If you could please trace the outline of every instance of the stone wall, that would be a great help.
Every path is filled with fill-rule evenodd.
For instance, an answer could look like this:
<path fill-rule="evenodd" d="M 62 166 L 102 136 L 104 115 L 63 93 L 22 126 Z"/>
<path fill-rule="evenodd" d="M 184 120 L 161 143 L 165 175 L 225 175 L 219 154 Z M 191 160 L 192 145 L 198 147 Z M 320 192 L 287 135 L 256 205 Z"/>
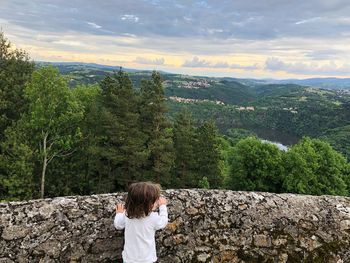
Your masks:
<path fill-rule="evenodd" d="M 163 193 L 169 200 L 169 208 L 170 222 L 165 230 L 159 231 L 157 235 L 157 249 L 160 262 L 306 262 L 350 262 L 350 198 L 325 196 L 318 197 L 287 194 L 279 194 L 248 192 L 238 192 L 219 190 L 168 190 Z M 0 204 L 0 262 L 119 262 L 123 243 L 123 232 L 115 230 L 113 226 L 114 208 L 116 203 L 123 199 L 123 194 L 115 194 L 69 197 Z"/>

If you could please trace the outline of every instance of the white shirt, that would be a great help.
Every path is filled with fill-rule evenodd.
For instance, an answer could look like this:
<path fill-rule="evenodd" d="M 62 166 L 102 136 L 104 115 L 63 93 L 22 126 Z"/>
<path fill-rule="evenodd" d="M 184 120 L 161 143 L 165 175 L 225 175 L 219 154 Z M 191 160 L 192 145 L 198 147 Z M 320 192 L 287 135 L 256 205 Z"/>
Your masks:
<path fill-rule="evenodd" d="M 130 219 L 123 213 L 117 213 L 114 220 L 114 225 L 116 229 L 120 230 L 125 228 L 125 238 L 124 249 L 122 255 L 124 263 L 152 263 L 157 261 L 156 251 L 155 236 L 155 231 L 163 228 L 167 225 L 168 221 L 168 214 L 166 205 L 161 205 L 159 208 L 159 213 L 155 212 L 151 212 L 148 216 L 143 218 L 137 219 L 136 218 Z"/>

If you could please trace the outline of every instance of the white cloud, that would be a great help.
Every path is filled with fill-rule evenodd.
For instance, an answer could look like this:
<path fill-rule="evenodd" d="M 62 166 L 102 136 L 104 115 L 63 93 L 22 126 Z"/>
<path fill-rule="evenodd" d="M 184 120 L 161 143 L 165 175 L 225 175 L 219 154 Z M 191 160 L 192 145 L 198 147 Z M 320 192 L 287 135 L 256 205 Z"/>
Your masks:
<path fill-rule="evenodd" d="M 91 22 L 85 22 L 93 28 L 98 29 L 102 28 L 103 27 L 95 23 Z"/>
<path fill-rule="evenodd" d="M 320 17 L 316 17 L 308 19 L 297 21 L 295 24 L 297 25 L 309 23 L 311 23 L 319 20 L 323 18 Z"/>
<path fill-rule="evenodd" d="M 182 66 L 185 67 L 209 67 L 211 66 L 210 62 L 209 62 L 205 60 L 201 60 L 196 56 L 194 57 L 190 60 L 186 60 Z"/>
<path fill-rule="evenodd" d="M 71 40 L 55 40 L 57 41 L 53 41 L 52 43 L 62 45 L 77 47 L 81 47 L 85 46 L 85 44 L 79 41 Z"/>
<path fill-rule="evenodd" d="M 125 14 L 121 16 L 121 20 L 126 21 L 137 23 L 139 21 L 139 17 L 134 15 L 126 14 Z"/>
<path fill-rule="evenodd" d="M 221 68 L 232 69 L 251 70 L 255 70 L 259 69 L 259 68 L 258 64 L 250 65 L 230 64 L 229 63 L 224 61 L 214 62 L 203 59 L 200 59 L 196 56 L 191 59 L 192 60 L 186 60 L 184 64 L 183 62 L 183 67 L 200 68 Z"/>
<path fill-rule="evenodd" d="M 288 73 L 306 75 L 318 75 L 331 76 L 350 75 L 350 65 L 344 64 L 340 65 L 332 61 L 325 64 L 319 64 L 315 62 L 308 63 L 302 62 L 285 62 L 278 58 L 272 58 L 267 59 L 265 63 L 265 69 L 271 71 L 280 71 Z"/>
<path fill-rule="evenodd" d="M 159 58 L 151 59 L 142 57 L 138 57 L 133 61 L 139 64 L 157 65 L 164 65 L 165 63 L 165 59 L 163 58 Z"/>

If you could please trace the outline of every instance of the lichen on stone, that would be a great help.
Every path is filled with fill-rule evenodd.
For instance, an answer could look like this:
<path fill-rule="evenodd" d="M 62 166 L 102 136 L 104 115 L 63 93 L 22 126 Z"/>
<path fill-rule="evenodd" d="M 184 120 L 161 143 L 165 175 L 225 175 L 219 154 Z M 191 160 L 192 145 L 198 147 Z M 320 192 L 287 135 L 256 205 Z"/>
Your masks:
<path fill-rule="evenodd" d="M 169 220 L 168 227 L 156 233 L 157 251 L 160 263 L 205 262 L 286 262 L 350 262 L 350 198 L 327 196 L 310 196 L 256 192 L 237 192 L 225 190 L 183 189 L 179 190 L 167 190 L 162 193 L 168 198 Z M 0 204 L 0 263 L 19 262 L 119 262 L 123 245 L 123 231 L 114 230 L 113 221 L 115 204 L 123 199 L 125 193 L 67 197 Z"/>

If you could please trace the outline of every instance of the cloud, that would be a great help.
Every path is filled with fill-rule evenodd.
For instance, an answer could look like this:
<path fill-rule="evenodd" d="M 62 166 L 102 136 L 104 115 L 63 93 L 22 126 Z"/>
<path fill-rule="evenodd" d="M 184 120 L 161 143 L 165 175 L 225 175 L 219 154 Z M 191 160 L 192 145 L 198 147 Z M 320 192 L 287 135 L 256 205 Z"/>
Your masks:
<path fill-rule="evenodd" d="M 85 44 L 79 41 L 73 40 L 56 40 L 58 41 L 54 41 L 51 43 L 62 45 L 77 47 L 81 47 L 85 46 Z"/>
<path fill-rule="evenodd" d="M 258 64 L 250 65 L 230 64 L 224 61 L 214 62 L 202 59 L 200 59 L 196 56 L 190 60 L 186 60 L 182 65 L 183 67 L 200 68 L 220 68 L 231 69 L 250 70 L 255 70 L 259 69 L 259 68 Z"/>
<path fill-rule="evenodd" d="M 102 28 L 102 26 L 95 24 L 97 23 L 89 22 L 85 22 L 93 28 L 98 29 Z"/>
<path fill-rule="evenodd" d="M 41 31 L 65 32 L 69 31 L 102 33 L 95 30 L 101 27 L 111 34 L 119 34 L 126 33 L 144 36 L 152 35 L 156 36 L 195 37 L 212 37 L 220 39 L 276 39 L 280 37 L 286 37 L 297 36 L 309 38 L 314 37 L 339 36 L 350 31 L 344 24 L 350 11 L 350 2 L 346 0 L 297 0 L 293 1 L 285 0 L 278 1 L 274 0 L 245 1 L 241 0 L 218 2 L 214 0 L 200 1 L 186 1 L 182 0 L 166 1 L 143 0 L 113 1 L 106 1 L 102 4 L 93 0 L 56 1 L 54 9 L 50 0 L 15 1 L 1 0 L 0 16 L 14 24 Z M 90 27 L 82 26 L 88 20 Z M 90 22 L 92 16 L 94 21 Z"/>
<path fill-rule="evenodd" d="M 134 15 L 130 15 L 126 14 L 121 16 L 121 20 L 126 21 L 128 21 L 136 23 L 139 21 L 139 17 L 138 17 Z"/>
<path fill-rule="evenodd" d="M 265 69 L 272 71 L 283 71 L 287 73 L 299 74 L 306 75 L 328 75 L 328 76 L 332 75 L 336 76 L 345 75 L 350 75 L 350 65 L 345 64 L 339 65 L 334 62 L 330 62 L 326 64 L 309 63 L 301 62 L 285 62 L 277 58 L 268 58 L 265 63 Z"/>
<path fill-rule="evenodd" d="M 212 65 L 211 66 L 211 67 L 216 68 L 228 68 L 231 66 L 226 62 L 218 62 Z"/>
<path fill-rule="evenodd" d="M 295 22 L 296 25 L 299 25 L 309 23 L 315 22 L 323 18 L 319 17 L 315 17 L 313 18 L 302 20 Z"/>
<path fill-rule="evenodd" d="M 340 50 L 330 49 L 328 50 L 316 50 L 308 52 L 304 55 L 307 57 L 314 60 L 333 60 L 341 58 L 341 54 L 344 53 Z"/>
<path fill-rule="evenodd" d="M 256 63 L 253 65 L 249 65 L 245 66 L 247 65 L 231 64 L 230 67 L 231 69 L 235 69 L 248 70 L 248 71 L 252 70 L 256 70 L 260 69 L 259 65 Z"/>
<path fill-rule="evenodd" d="M 164 65 L 165 63 L 165 59 L 163 58 L 158 58 L 152 59 L 141 57 L 137 57 L 134 61 L 134 62 L 139 64 L 154 65 Z"/>
<path fill-rule="evenodd" d="M 74 52 L 78 53 L 91 52 L 96 55 L 109 53 L 135 63 L 162 65 L 162 61 L 154 61 L 145 58 L 157 57 L 159 53 L 167 62 L 177 66 L 176 71 L 182 65 L 185 72 L 193 72 L 197 69 L 223 69 L 222 72 L 229 72 L 233 69 L 251 71 L 257 74 L 264 74 L 258 70 L 266 69 L 264 73 L 273 74 L 286 71 L 274 71 L 266 68 L 278 66 L 277 61 L 268 61 L 268 67 L 266 65 L 267 58 L 277 58 L 286 63 L 300 63 L 310 65 L 316 69 L 322 65 L 332 65 L 331 60 L 340 68 L 350 60 L 350 48 L 348 44 L 350 40 L 350 1 L 346 0 L 266 0 L 250 1 L 242 0 L 228 1 L 202 0 L 187 1 L 183 0 L 165 1 L 157 0 L 97 1 L 91 0 L 58 1 L 42 0 L 20 1 L 0 0 L 0 23 L 6 35 L 20 46 L 31 46 L 39 54 L 41 48 L 55 52 Z M 234 54 L 238 58 L 239 64 L 232 64 L 225 58 Z M 325 75 L 334 73 L 333 68 L 322 67 Z M 311 72 L 310 66 L 300 67 Z M 301 72 L 293 69 L 290 65 L 289 72 Z M 315 66 L 311 63 L 316 61 L 322 63 Z M 137 62 L 137 57 L 142 58 Z M 208 56 L 212 61 L 207 60 Z"/>
<path fill-rule="evenodd" d="M 211 67 L 211 63 L 205 60 L 201 60 L 196 56 L 194 57 L 190 60 L 186 60 L 182 66 L 185 67 L 195 67 L 193 68 L 199 67 L 197 68 L 206 67 Z"/>

